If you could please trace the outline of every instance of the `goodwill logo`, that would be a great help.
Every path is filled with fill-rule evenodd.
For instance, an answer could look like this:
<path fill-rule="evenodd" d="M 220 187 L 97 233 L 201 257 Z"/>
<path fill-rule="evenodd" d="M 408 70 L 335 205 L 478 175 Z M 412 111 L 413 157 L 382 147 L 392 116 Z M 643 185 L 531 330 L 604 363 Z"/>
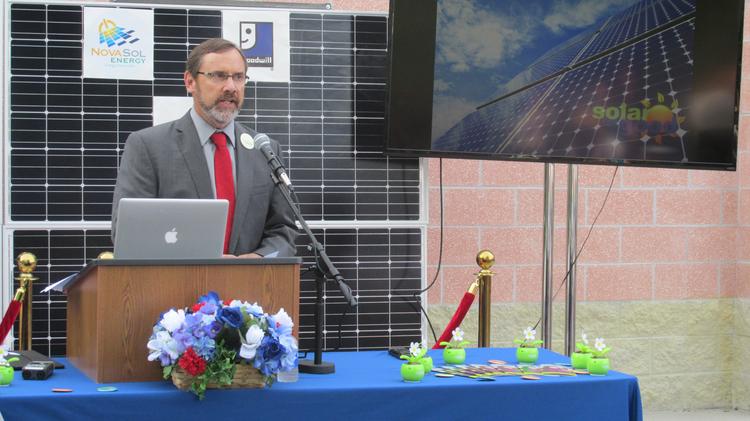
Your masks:
<path fill-rule="evenodd" d="M 102 7 L 84 7 L 84 44 L 83 65 L 84 77 L 89 78 L 153 80 L 153 10 L 143 9 L 114 8 Z"/>
<path fill-rule="evenodd" d="M 240 48 L 243 52 L 249 67 L 274 67 L 273 36 L 273 22 L 253 22 L 241 21 L 239 24 L 239 32 Z"/>
<path fill-rule="evenodd" d="M 684 131 L 681 127 L 686 119 L 681 113 L 678 102 L 675 98 L 670 105 L 666 105 L 665 98 L 662 93 L 657 93 L 657 104 L 652 104 L 648 97 L 640 102 L 641 107 L 631 107 L 624 103 L 617 106 L 606 107 L 602 106 L 595 106 L 592 110 L 592 117 L 598 120 L 604 119 L 617 122 L 620 129 L 619 137 L 623 139 L 638 139 L 645 140 L 652 139 L 658 144 L 662 144 L 665 138 L 673 140 L 679 140 L 681 135 Z"/>

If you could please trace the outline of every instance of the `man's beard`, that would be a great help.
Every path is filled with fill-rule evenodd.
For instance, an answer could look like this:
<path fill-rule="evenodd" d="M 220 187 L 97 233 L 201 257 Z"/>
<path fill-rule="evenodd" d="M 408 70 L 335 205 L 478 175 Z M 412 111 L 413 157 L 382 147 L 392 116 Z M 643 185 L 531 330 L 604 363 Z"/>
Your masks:
<path fill-rule="evenodd" d="M 216 102 L 210 108 L 203 100 L 203 98 L 198 98 L 199 105 L 204 112 L 217 121 L 220 125 L 225 126 L 235 119 L 239 113 L 240 104 L 237 98 L 232 95 L 225 95 L 216 99 Z M 225 110 L 223 111 L 218 108 L 218 103 L 223 100 L 234 101 L 237 107 L 233 110 Z"/>

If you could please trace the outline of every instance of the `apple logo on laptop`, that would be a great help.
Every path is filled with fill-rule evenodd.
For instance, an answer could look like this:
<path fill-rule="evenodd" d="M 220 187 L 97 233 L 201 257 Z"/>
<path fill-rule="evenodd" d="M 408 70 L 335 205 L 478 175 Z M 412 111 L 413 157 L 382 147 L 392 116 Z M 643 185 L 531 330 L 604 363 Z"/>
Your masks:
<path fill-rule="evenodd" d="M 178 233 L 176 230 L 176 228 L 172 228 L 171 231 L 166 232 L 164 236 L 165 242 L 169 244 L 173 244 L 177 242 L 178 238 L 177 237 Z"/>

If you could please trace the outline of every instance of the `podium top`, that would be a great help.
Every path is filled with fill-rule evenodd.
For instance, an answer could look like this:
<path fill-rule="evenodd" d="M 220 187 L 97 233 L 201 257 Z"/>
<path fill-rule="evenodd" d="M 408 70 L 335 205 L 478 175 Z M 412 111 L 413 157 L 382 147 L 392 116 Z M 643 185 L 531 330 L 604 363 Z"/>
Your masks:
<path fill-rule="evenodd" d="M 89 262 L 81 273 L 90 267 L 103 266 L 169 266 L 192 265 L 271 265 L 294 264 L 301 264 L 303 258 L 299 257 L 280 257 L 276 258 L 219 258 L 197 259 L 116 259 L 95 259 Z"/>
<path fill-rule="evenodd" d="M 92 260 L 78 273 L 69 276 L 48 288 L 58 290 L 65 292 L 80 279 L 84 278 L 90 271 L 97 267 L 130 266 L 184 266 L 207 265 L 239 266 L 272 265 L 294 265 L 302 263 L 302 257 L 284 257 L 280 258 L 220 258 L 198 259 L 96 259 Z"/>

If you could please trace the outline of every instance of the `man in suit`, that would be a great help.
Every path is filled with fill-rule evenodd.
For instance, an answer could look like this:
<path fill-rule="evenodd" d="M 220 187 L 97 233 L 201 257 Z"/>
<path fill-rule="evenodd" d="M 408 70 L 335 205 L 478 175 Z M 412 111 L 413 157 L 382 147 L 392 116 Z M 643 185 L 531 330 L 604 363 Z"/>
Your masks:
<path fill-rule="evenodd" d="M 284 199 L 271 180 L 269 168 L 262 153 L 249 142 L 257 133 L 234 121 L 240 110 L 244 96 L 247 65 L 241 50 L 229 41 L 217 38 L 208 40 L 195 47 L 188 57 L 184 79 L 186 88 L 193 98 L 193 108 L 180 119 L 135 132 L 128 137 L 119 170 L 114 194 L 112 220 L 112 237 L 114 242 L 118 206 L 120 198 L 226 198 L 230 204 L 224 252 L 225 256 L 256 257 L 271 256 L 293 256 L 296 227 L 292 213 Z M 280 156 L 279 144 L 272 140 L 273 150 Z"/>

